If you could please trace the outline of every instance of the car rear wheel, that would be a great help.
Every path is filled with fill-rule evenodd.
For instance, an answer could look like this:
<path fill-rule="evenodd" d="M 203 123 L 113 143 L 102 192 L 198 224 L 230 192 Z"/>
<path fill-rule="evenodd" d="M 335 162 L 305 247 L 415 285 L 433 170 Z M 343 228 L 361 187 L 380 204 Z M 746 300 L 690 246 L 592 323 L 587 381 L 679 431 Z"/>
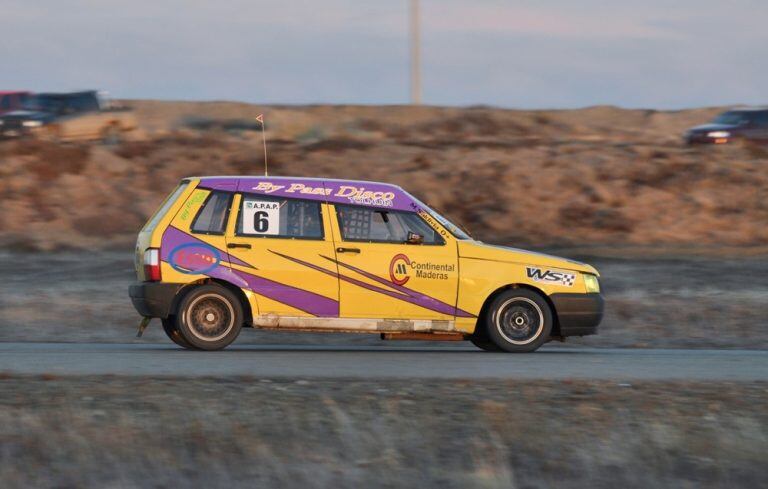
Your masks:
<path fill-rule="evenodd" d="M 176 327 L 175 317 L 171 316 L 171 317 L 165 319 L 161 319 L 163 329 L 166 335 L 176 344 L 186 349 L 194 349 L 194 347 L 188 342 L 183 337 Z"/>
<path fill-rule="evenodd" d="M 242 327 L 243 315 L 241 303 L 233 293 L 220 285 L 208 284 L 193 288 L 185 295 L 180 304 L 176 315 L 175 324 L 183 339 L 193 347 L 204 350 L 217 350 L 225 348 L 237 338 Z"/>
<path fill-rule="evenodd" d="M 493 300 L 485 318 L 486 333 L 491 341 L 501 350 L 509 352 L 533 352 L 549 339 L 553 322 L 553 313 L 548 303 L 542 296 L 535 292 L 527 289 L 518 288 L 505 291 Z"/>

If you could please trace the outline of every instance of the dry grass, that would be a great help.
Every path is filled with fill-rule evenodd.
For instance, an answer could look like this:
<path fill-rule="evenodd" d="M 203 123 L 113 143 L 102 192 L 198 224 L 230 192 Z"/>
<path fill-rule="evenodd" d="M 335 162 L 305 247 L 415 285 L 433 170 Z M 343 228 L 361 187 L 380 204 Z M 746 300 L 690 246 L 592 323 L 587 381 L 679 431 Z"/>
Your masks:
<path fill-rule="evenodd" d="M 377 180 L 397 183 L 467 224 L 482 240 L 520 245 L 600 244 L 753 246 L 768 241 L 768 176 L 763 169 L 768 160 L 765 149 L 753 145 L 686 149 L 676 140 L 685 127 L 710 117 L 716 110 L 668 112 L 642 111 L 600 107 L 571 111 L 515 111 L 484 108 L 452 109 L 440 107 L 268 107 L 271 173 L 275 174 Z M 115 147 L 58 145 L 32 141 L 0 143 L 0 246 L 23 241 L 30 249 L 129 247 L 138 228 L 181 178 L 192 175 L 260 174 L 263 164 L 260 134 L 177 130 L 177 121 L 187 115 L 245 119 L 265 109 L 245 104 L 133 102 L 147 138 Z"/>
<path fill-rule="evenodd" d="M 763 383 L 738 384 L 569 382 L 385 381 L 381 382 L 254 379 L 250 377 L 222 379 L 167 379 L 20 377 L 0 377 L 0 476 L 4 488 L 121 487 L 399 487 L 450 488 L 543 487 L 580 488 L 646 487 L 751 488 L 760 486 L 768 477 L 763 455 L 768 448 L 768 419 L 764 407 L 767 386 Z"/>

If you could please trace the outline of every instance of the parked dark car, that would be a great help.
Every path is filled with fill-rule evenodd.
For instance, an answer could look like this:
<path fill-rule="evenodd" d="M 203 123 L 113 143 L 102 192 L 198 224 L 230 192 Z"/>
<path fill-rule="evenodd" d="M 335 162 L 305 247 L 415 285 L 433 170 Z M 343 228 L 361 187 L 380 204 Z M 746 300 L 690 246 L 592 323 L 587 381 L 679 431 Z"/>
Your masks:
<path fill-rule="evenodd" d="M 59 141 L 92 140 L 98 139 L 109 140 L 119 139 L 123 134 L 136 128 L 135 118 L 128 109 L 114 106 L 96 91 L 84 91 L 67 93 L 39 93 L 27 98 L 20 109 L 0 115 L 0 137 L 34 136 Z"/>
<path fill-rule="evenodd" d="M 687 144 L 723 144 L 732 142 L 736 140 L 745 140 L 763 143 L 768 143 L 768 108 L 740 108 L 727 111 L 719 115 L 710 123 L 693 127 L 685 133 L 684 139 Z"/>
<path fill-rule="evenodd" d="M 31 94 L 26 91 L 0 91 L 0 115 L 21 108 Z"/>

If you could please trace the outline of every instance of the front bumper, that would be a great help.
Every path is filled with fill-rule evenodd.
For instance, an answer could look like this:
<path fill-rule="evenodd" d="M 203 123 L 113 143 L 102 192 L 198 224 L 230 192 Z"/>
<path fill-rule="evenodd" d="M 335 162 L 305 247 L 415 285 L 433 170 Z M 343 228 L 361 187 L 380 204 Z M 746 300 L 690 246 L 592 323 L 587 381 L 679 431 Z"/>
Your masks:
<path fill-rule="evenodd" d="M 604 309 L 604 299 L 600 293 L 579 294 L 575 293 L 557 293 L 549 296 L 554 306 L 556 311 L 560 336 L 581 336 L 595 334 L 598 326 L 603 317 Z"/>
<path fill-rule="evenodd" d="M 684 139 L 685 144 L 689 145 L 706 144 L 726 144 L 734 140 L 734 136 L 732 135 L 726 138 L 712 138 L 707 135 L 707 133 L 694 133 L 690 134 L 685 134 Z"/>
<path fill-rule="evenodd" d="M 2 124 L 4 125 L 0 125 L 0 139 L 6 139 L 17 138 L 26 136 L 30 134 L 30 132 L 27 128 L 19 126 L 7 124 Z"/>
<path fill-rule="evenodd" d="M 171 312 L 174 301 L 183 284 L 177 284 L 157 282 L 141 282 L 130 285 L 129 289 L 129 294 L 134 307 L 141 316 L 148 317 L 167 318 Z"/>

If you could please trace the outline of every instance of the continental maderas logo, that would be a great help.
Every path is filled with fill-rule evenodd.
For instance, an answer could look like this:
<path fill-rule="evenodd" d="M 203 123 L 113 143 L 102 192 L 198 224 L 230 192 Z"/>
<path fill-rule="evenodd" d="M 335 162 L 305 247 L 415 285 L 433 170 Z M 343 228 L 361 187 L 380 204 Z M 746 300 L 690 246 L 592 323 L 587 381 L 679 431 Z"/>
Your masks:
<path fill-rule="evenodd" d="M 404 285 L 413 276 L 418 279 L 443 280 L 447 280 L 450 274 L 455 272 L 455 264 L 444 264 L 429 262 L 412 261 L 409 257 L 404 254 L 397 254 L 392 258 L 389 268 L 390 280 L 397 285 Z"/>
<path fill-rule="evenodd" d="M 405 254 L 397 254 L 392 259 L 389 266 L 389 272 L 391 281 L 397 285 L 403 285 L 409 281 L 410 277 L 409 272 L 411 265 L 410 259 Z"/>

